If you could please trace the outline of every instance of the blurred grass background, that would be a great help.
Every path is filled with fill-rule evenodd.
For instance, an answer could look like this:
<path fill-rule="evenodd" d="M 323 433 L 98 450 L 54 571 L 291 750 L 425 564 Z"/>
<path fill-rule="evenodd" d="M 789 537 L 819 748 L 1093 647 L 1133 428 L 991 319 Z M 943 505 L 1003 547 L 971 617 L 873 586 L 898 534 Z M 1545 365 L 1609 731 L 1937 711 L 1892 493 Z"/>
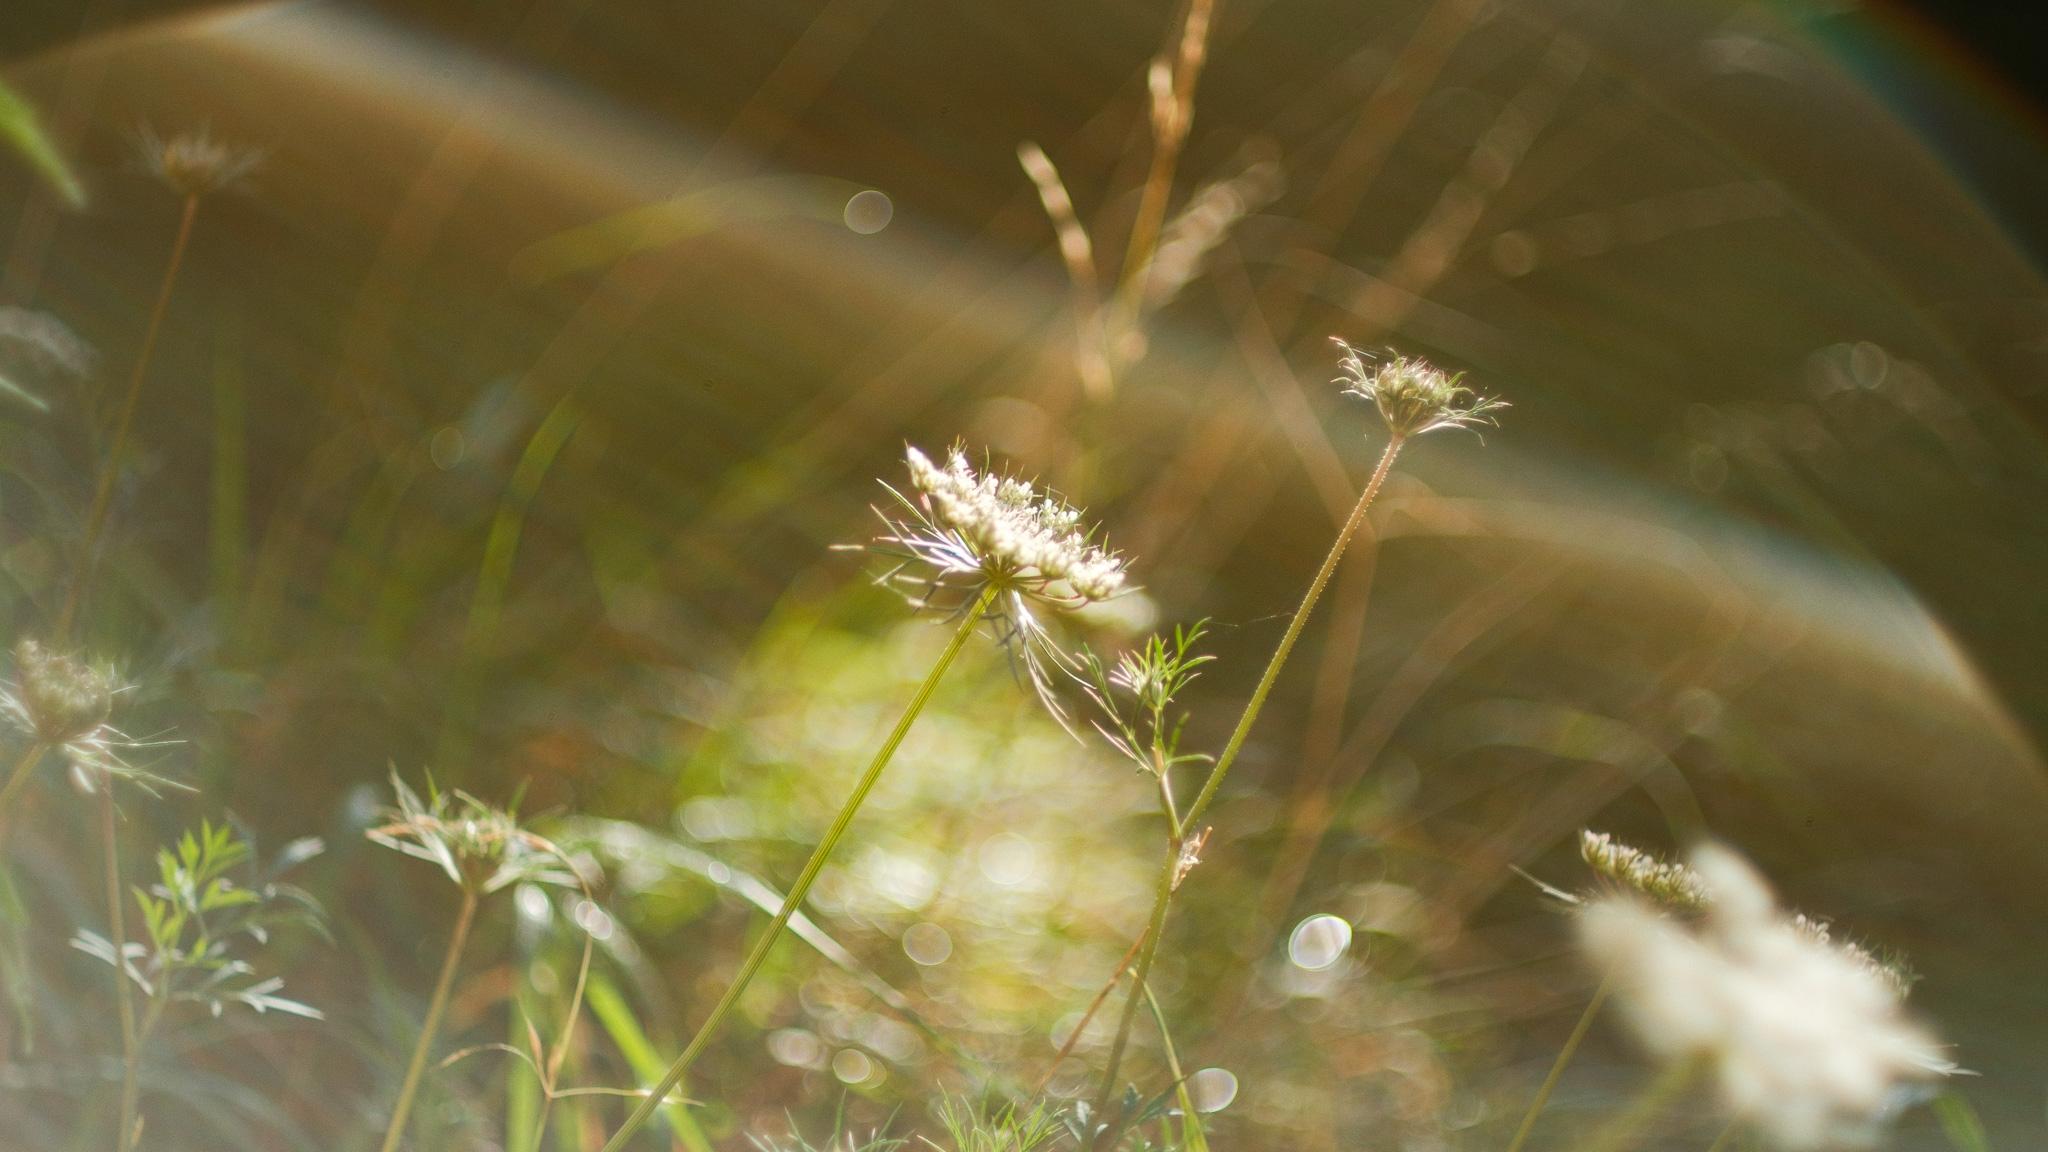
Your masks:
<path fill-rule="evenodd" d="M 1144 66 L 1178 27 L 1171 4 L 290 3 L 156 9 L 29 4 L 7 36 L 9 81 L 36 102 L 87 180 L 89 207 L 72 213 L 20 165 L 0 166 L 7 302 L 53 314 L 101 354 L 86 380 L 9 365 L 50 407 L 0 412 L 0 611 L 17 634 L 48 620 L 96 457 L 80 407 L 131 363 L 179 207 L 130 160 L 137 125 L 210 128 L 267 153 L 246 191 L 206 203 L 149 388 L 86 636 L 141 684 L 127 724 L 183 739 L 163 760 L 205 796 L 130 814 L 138 846 L 223 805 L 272 842 L 319 832 L 337 943 L 294 945 L 295 986 L 331 1023 L 221 1022 L 156 1086 L 167 1147 L 361 1147 L 432 974 L 449 909 L 412 866 L 362 844 L 389 763 L 552 815 L 638 822 L 581 826 L 611 848 L 606 913 L 519 896 L 489 921 L 451 1024 L 468 1044 L 506 1036 L 511 1002 L 554 1003 L 574 962 L 564 918 L 604 919 L 601 979 L 665 1058 L 721 986 L 755 917 L 741 877 L 786 881 L 848 774 L 942 638 L 828 545 L 859 540 L 903 443 L 987 445 L 1100 514 L 1146 588 L 1108 632 L 1211 615 L 1218 655 L 1190 731 L 1215 745 L 1378 444 L 1330 386 L 1329 335 L 1435 356 L 1515 403 L 1488 443 L 1433 436 L 1402 458 L 1373 529 L 1245 760 L 1157 978 L 1185 1064 L 1230 1069 L 1242 1088 L 1215 1131 L 1235 1147 L 1491 1147 L 1584 1001 L 1564 923 L 1510 867 L 1569 882 L 1572 832 L 1588 823 L 1659 844 L 1709 828 L 1759 857 L 1799 903 L 1911 958 L 2001 1147 L 2043 1136 L 2044 793 L 2034 736 L 2048 718 L 2040 573 L 2042 289 L 2035 266 L 1837 47 L 1848 40 L 1919 50 L 1883 13 L 1816 4 L 1222 3 L 1174 202 L 1255 166 L 1278 175 L 1148 322 L 1144 355 L 1096 399 L 1077 378 L 1069 289 L 1016 145 L 1036 140 L 1058 165 L 1105 260 L 1122 251 L 1146 154 Z M 710 1141 L 835 1109 L 874 1123 L 941 1083 L 1032 1082 L 1144 918 L 1148 785 L 1058 733 L 986 652 L 919 730 L 814 903 L 843 963 L 790 944 L 692 1087 Z M 9 1063 L 0 1116 L 60 1147 L 105 1031 L 100 974 L 51 947 L 45 1061 Z M 82 815 L 52 786 L 14 848 L 52 923 L 91 921 Z M 428 1117 L 448 1147 L 490 1146 L 519 1076 L 482 1054 L 434 1078 Z M 1598 1111 L 1633 1083 L 1627 1046 L 1604 1034 L 1556 1107 Z M 635 1040 L 599 1015 L 572 1064 L 583 1083 L 627 1083 Z M 1290 962 L 1289 930 L 1319 912 L 1355 926 L 1350 954 L 1327 968 Z M 564 1147 L 594 1147 L 602 1105 L 565 1108 Z M 885 228 L 847 209 L 862 188 L 888 196 Z M 1916 1118 L 1904 1145 L 1941 1146 Z"/>

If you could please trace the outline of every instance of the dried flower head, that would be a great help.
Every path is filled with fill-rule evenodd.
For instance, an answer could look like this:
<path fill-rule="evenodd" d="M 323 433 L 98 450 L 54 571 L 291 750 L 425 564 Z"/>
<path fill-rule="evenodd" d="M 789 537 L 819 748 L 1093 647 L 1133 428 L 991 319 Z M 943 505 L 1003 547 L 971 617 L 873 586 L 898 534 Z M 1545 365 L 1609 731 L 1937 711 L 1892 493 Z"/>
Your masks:
<path fill-rule="evenodd" d="M 438 865 L 450 879 L 466 890 L 488 895 L 514 883 L 534 883 L 570 887 L 581 886 L 581 880 L 567 857 L 551 842 L 522 828 L 512 813 L 492 807 L 463 791 L 443 792 L 431 784 L 424 800 L 393 771 L 391 779 L 397 805 L 386 812 L 387 822 L 365 833 L 371 841 Z"/>
<path fill-rule="evenodd" d="M 1067 657 L 1053 645 L 1033 610 L 1038 606 L 1067 611 L 1116 596 L 1126 580 L 1123 560 L 1096 542 L 1080 511 L 1023 479 L 976 470 L 960 447 L 951 450 L 943 467 L 912 446 L 905 452 L 912 495 L 888 487 L 896 506 L 890 511 L 876 510 L 885 528 L 871 549 L 899 561 L 882 579 L 909 589 L 913 604 L 949 612 L 967 611 L 988 595 L 987 618 L 995 623 L 1000 638 L 1021 656 L 1035 687 L 1057 717 L 1065 715 L 1051 693 L 1048 665 L 1068 669 Z"/>
<path fill-rule="evenodd" d="M 1444 428 L 1468 428 L 1481 424 L 1494 425 L 1492 412 L 1508 406 L 1505 401 L 1483 397 L 1461 383 L 1464 373 L 1448 374 L 1420 358 L 1397 356 L 1383 362 L 1368 363 L 1371 354 L 1363 354 L 1341 339 L 1331 338 L 1345 352 L 1340 364 L 1341 375 L 1333 381 L 1343 386 L 1343 392 L 1373 402 L 1393 436 L 1404 439 Z"/>
<path fill-rule="evenodd" d="M 1615 981 L 1616 994 L 1643 1045 L 1666 1061 L 1700 1061 L 1713 1072 L 1724 1107 L 1786 1149 L 1812 1149 L 1869 1143 L 1905 1084 L 1953 1070 L 1927 1031 L 1906 1018 L 1898 987 L 1849 952 L 1784 914 L 1755 870 L 1731 851 L 1710 845 L 1694 853 L 1691 866 L 1713 898 L 1695 929 L 1683 926 L 1633 896 L 1616 894 L 1592 902 L 1582 918 L 1582 944 L 1590 958 Z"/>
<path fill-rule="evenodd" d="M 22 639 L 14 649 L 17 679 L 11 690 L 0 692 L 0 708 L 12 723 L 34 741 L 53 747 L 64 747 L 91 740 L 109 720 L 118 679 L 109 668 L 89 664 L 74 655 L 52 651 L 33 639 Z"/>
<path fill-rule="evenodd" d="M 263 162 L 264 154 L 257 150 L 231 145 L 214 137 L 207 127 L 162 138 L 151 128 L 145 127 L 138 132 L 137 143 L 145 169 L 182 197 L 195 198 L 230 188 L 245 178 Z"/>
<path fill-rule="evenodd" d="M 1666 909 L 1687 914 L 1704 912 L 1710 899 L 1704 883 L 1693 870 L 1680 863 L 1665 861 L 1649 853 L 1618 841 L 1607 834 L 1583 830 L 1580 839 L 1580 852 L 1584 861 L 1600 880 L 1613 889 L 1633 892 Z"/>

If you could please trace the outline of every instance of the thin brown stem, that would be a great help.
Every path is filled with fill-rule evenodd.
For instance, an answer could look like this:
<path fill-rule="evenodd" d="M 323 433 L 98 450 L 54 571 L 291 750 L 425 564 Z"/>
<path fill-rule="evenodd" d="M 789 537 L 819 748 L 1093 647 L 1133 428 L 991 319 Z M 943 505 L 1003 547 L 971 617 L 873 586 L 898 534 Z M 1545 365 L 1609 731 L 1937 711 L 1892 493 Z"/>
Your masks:
<path fill-rule="evenodd" d="M 460 909 L 410 1062 L 381 1145 L 381 1152 L 395 1152 L 401 1142 L 423 1072 L 449 998 L 480 899 L 474 887 L 465 885 Z"/>
<path fill-rule="evenodd" d="M 1048 1084 L 1058 1069 L 1071 1054 L 1094 1017 L 1130 967 L 1147 935 L 1142 929 L 1108 979 L 1092 1000 L 1081 1018 L 1069 1034 L 1031 1094 L 1031 1100 L 1042 1097 Z"/>
<path fill-rule="evenodd" d="M 138 401 L 189 244 L 200 203 L 198 196 L 185 197 L 181 217 L 117 421 L 115 432 L 97 479 L 74 576 L 53 632 L 59 642 L 67 638 L 78 611 L 88 591 L 96 561 L 99 541 L 105 526 L 121 462 L 131 432 Z"/>
<path fill-rule="evenodd" d="M 123 1077 L 115 1152 L 126 1152 L 132 1146 L 137 1121 L 139 1038 L 129 974 L 119 856 L 117 814 L 113 794 L 113 776 L 104 772 L 100 774 L 98 800 L 105 881 L 104 890 L 110 942 L 113 951 L 117 1009 L 122 1043 Z"/>

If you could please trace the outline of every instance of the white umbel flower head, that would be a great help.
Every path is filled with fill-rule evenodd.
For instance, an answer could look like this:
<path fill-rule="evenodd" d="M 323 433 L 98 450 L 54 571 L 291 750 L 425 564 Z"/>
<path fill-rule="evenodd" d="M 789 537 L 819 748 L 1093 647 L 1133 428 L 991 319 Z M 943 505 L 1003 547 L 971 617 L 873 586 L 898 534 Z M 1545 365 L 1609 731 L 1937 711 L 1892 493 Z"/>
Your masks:
<path fill-rule="evenodd" d="M 1050 666 L 1069 670 L 1069 660 L 1048 637 L 1035 609 L 1072 610 L 1112 598 L 1125 588 L 1124 560 L 1097 542 L 1081 511 L 1025 480 L 975 469 L 964 450 L 954 447 L 941 466 L 912 445 L 905 450 L 910 482 L 909 494 L 888 486 L 895 507 L 877 511 L 885 528 L 871 548 L 899 562 L 882 579 L 906 590 L 915 606 L 963 613 L 990 595 L 985 613 L 1004 642 L 1018 654 L 1040 696 L 1057 717 L 1065 717 L 1051 689 Z"/>
<path fill-rule="evenodd" d="M 1709 846 L 1695 853 L 1690 864 L 1712 897 L 1697 925 L 1679 925 L 1639 899 L 1619 894 L 1593 901 L 1582 917 L 1582 943 L 1591 960 L 1615 982 L 1615 993 L 1643 1044 L 1662 1060 L 1701 1060 L 1712 1070 L 1723 1106 L 1783 1148 L 1800 1151 L 1871 1143 L 1904 1085 L 1951 1070 L 1930 1034 L 1906 1018 L 1900 990 L 1864 955 L 1854 954 L 1781 912 L 1758 872 L 1728 849 Z"/>

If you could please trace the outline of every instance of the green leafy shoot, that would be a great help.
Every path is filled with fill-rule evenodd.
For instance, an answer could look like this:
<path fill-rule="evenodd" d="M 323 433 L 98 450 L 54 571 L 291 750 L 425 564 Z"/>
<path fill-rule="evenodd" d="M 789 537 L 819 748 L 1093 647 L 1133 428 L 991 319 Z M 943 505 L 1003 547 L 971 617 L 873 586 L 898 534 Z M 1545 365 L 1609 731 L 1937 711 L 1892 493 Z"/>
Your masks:
<path fill-rule="evenodd" d="M 158 882 L 132 890 L 145 928 L 142 938 L 128 942 L 120 959 L 109 939 L 81 929 L 72 942 L 80 951 L 123 970 L 149 1000 L 151 1022 L 172 1003 L 201 1003 L 217 1018 L 227 1006 L 238 1004 L 260 1013 L 279 1012 L 320 1020 L 320 1010 L 279 995 L 283 979 L 264 975 L 242 954 L 268 945 L 274 930 L 291 925 L 325 932 L 319 905 L 306 891 L 281 882 L 279 876 L 324 850 L 318 838 L 294 840 L 268 868 L 258 868 L 252 846 L 228 825 L 206 822 L 157 854 Z"/>
<path fill-rule="evenodd" d="M 948 1095 L 935 1108 L 935 1118 L 946 1133 L 947 1143 L 942 1145 L 921 1137 L 922 1144 L 939 1152 L 1034 1152 L 1049 1147 L 1062 1133 L 1063 1127 L 1059 1119 L 1041 1103 L 1026 1109 L 1013 1102 L 993 1108 Z"/>
<path fill-rule="evenodd" d="M 1077 655 L 1087 688 L 1103 716 L 1094 724 L 1111 746 L 1140 770 L 1165 779 L 1178 764 L 1209 761 L 1207 755 L 1185 754 L 1178 750 L 1187 714 L 1174 712 L 1175 699 L 1199 674 L 1199 669 L 1215 657 L 1193 651 L 1206 630 L 1206 620 L 1187 626 L 1176 626 L 1170 639 L 1155 633 L 1138 649 L 1119 654 L 1113 667 L 1085 646 Z"/>

